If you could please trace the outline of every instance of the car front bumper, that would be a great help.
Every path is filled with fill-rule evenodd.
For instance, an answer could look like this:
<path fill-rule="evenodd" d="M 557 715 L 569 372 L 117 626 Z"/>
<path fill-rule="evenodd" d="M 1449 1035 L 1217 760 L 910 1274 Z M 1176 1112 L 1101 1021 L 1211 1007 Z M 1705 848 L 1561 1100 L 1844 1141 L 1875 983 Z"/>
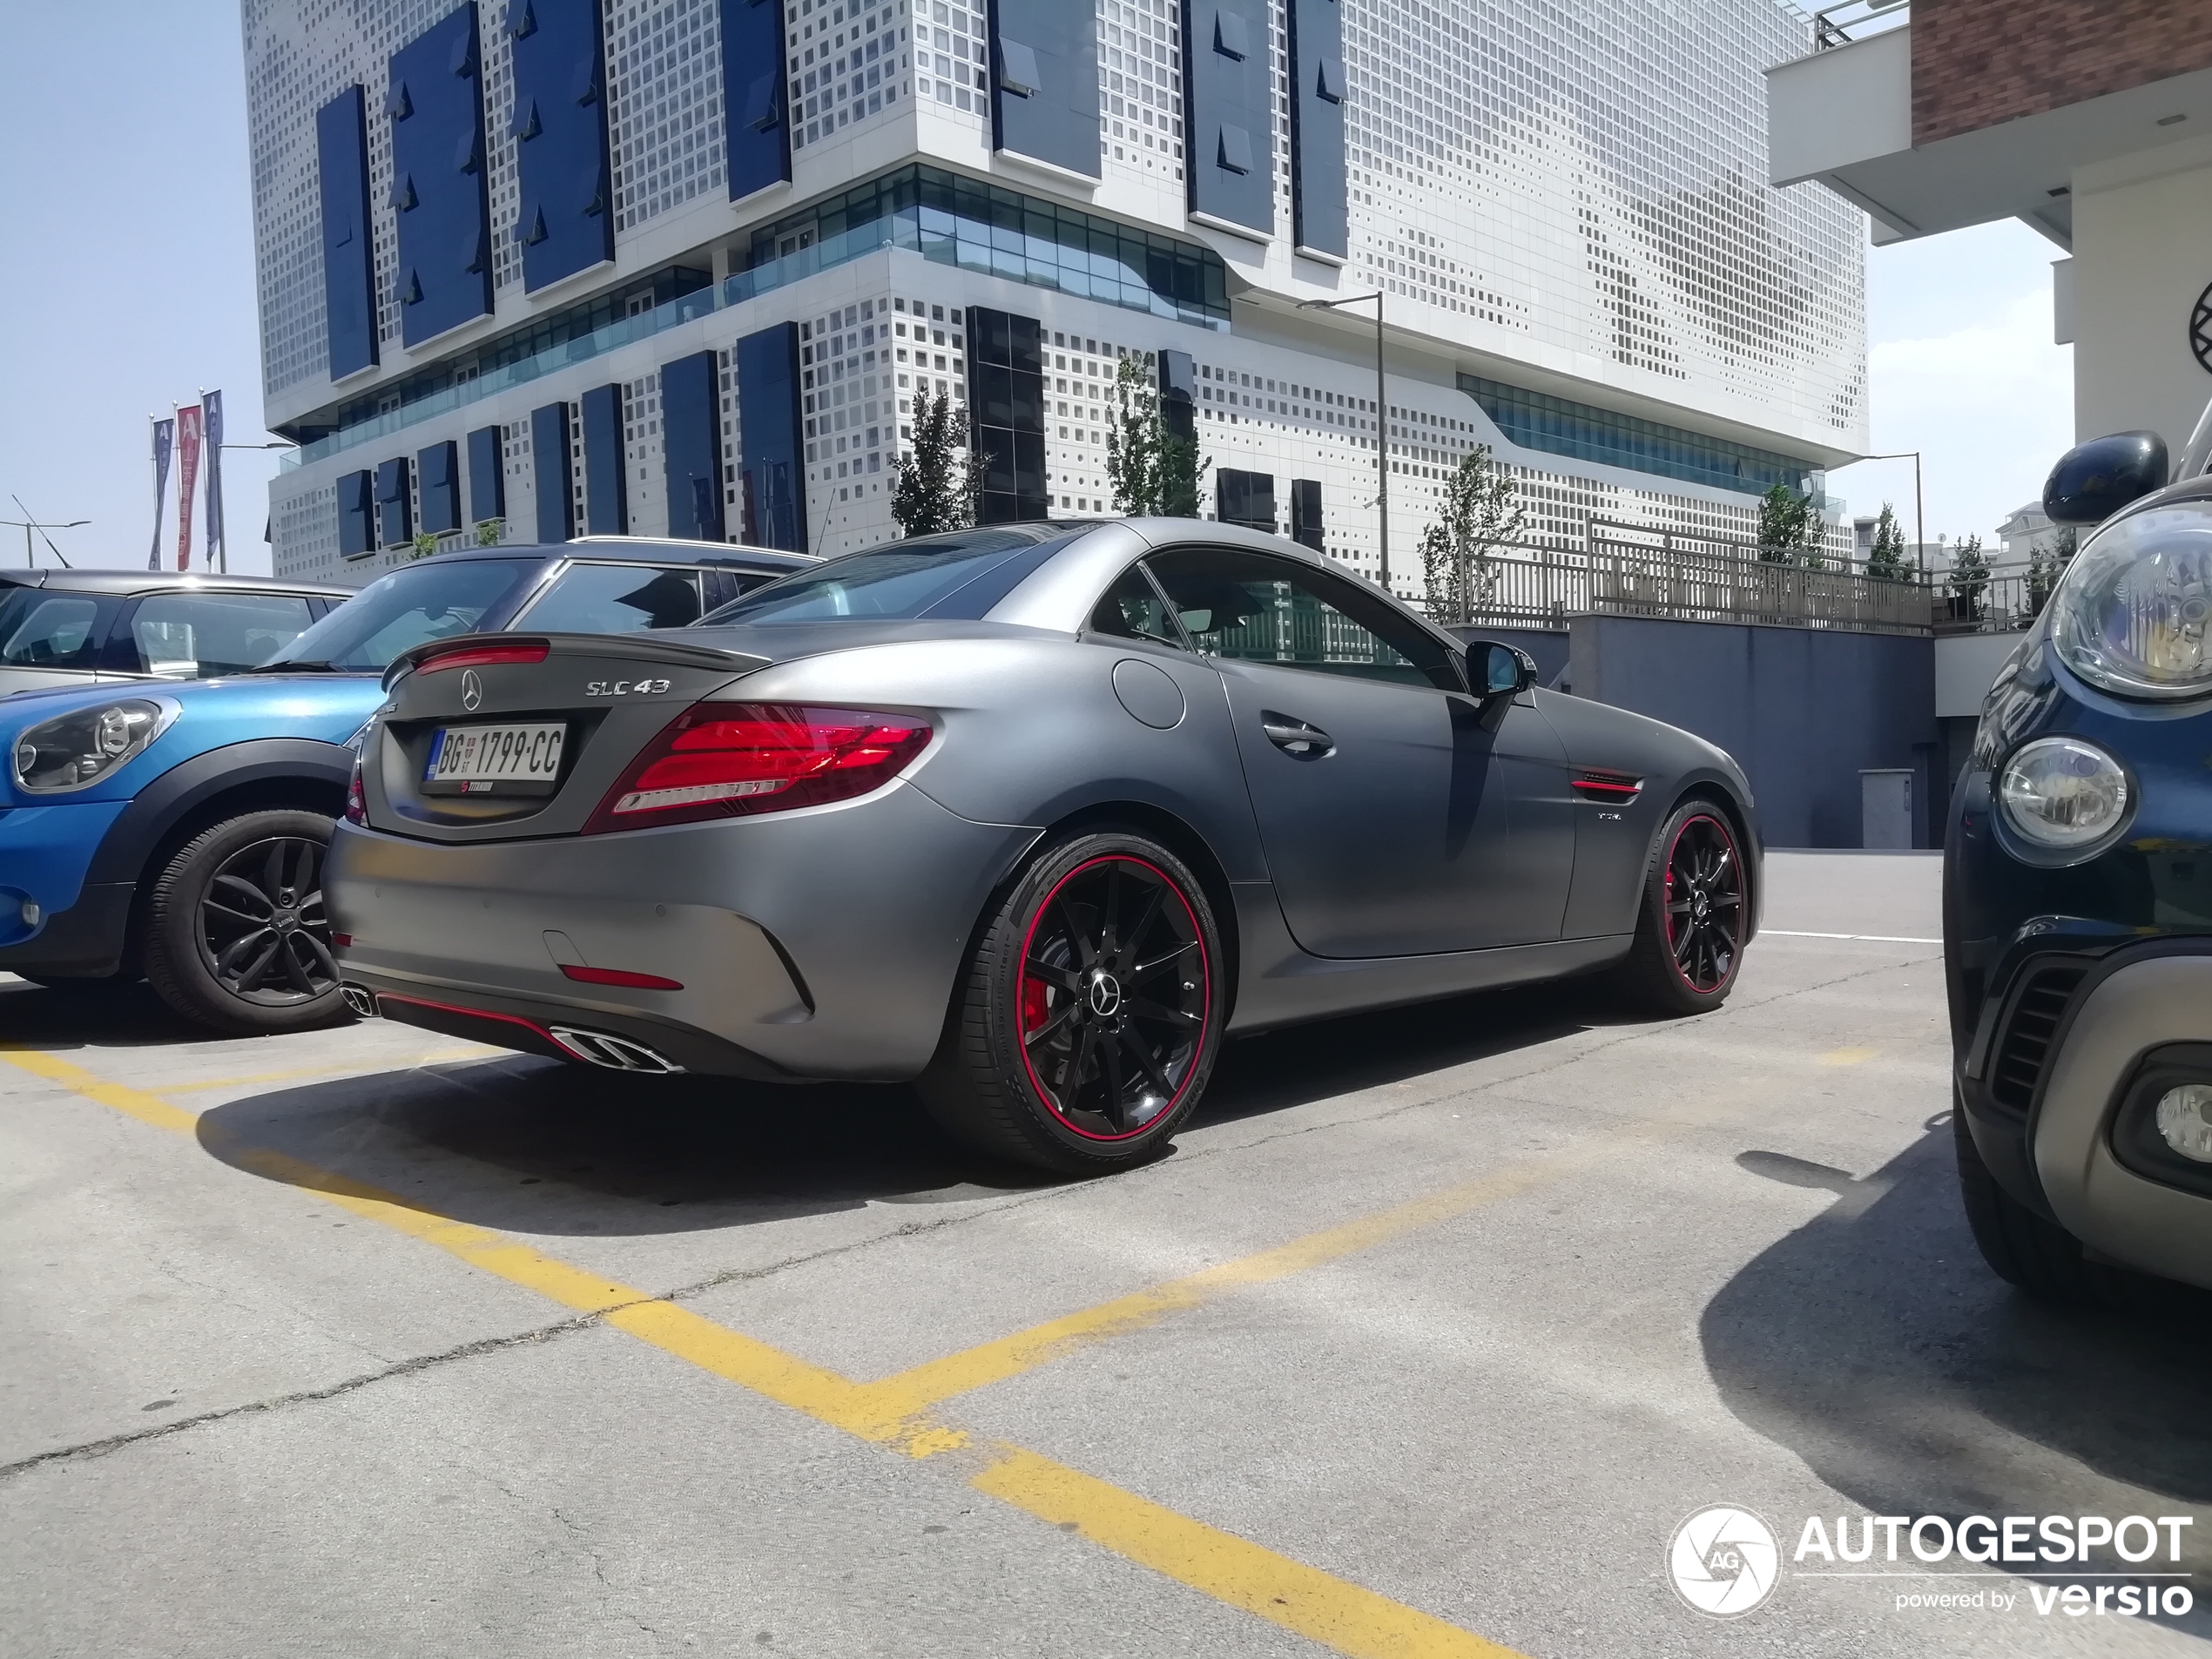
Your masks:
<path fill-rule="evenodd" d="M 2084 981 L 2061 1028 L 2028 1126 L 2028 1147 L 2036 1179 L 2054 1217 L 2090 1250 L 2128 1267 L 2212 1289 L 2212 1164 L 2193 1167 L 2176 1157 L 2157 1162 L 2121 1153 L 2144 1129 L 2124 1117 L 2148 1108 L 2130 1084 L 2161 1053 L 2188 1052 L 2184 1045 L 2212 1045 L 2212 940 L 2176 941 L 2112 961 Z"/>
<path fill-rule="evenodd" d="M 130 805 L 129 801 L 67 801 L 0 809 L 0 968 L 35 973 L 95 974 L 112 971 L 120 957 L 132 892 L 129 884 L 86 884 L 84 878 L 104 837 Z"/>
<path fill-rule="evenodd" d="M 936 1050 L 961 962 L 991 892 L 1039 833 L 1035 828 L 979 824 L 954 815 L 914 788 L 900 783 L 864 799 L 822 808 L 593 836 L 445 845 L 340 824 L 325 887 L 344 979 L 374 995 L 387 1015 L 529 1051 L 580 1055 L 547 1034 L 563 1029 L 622 1037 L 686 1069 L 743 1076 L 902 1081 L 918 1075 Z M 577 981 L 563 966 L 656 975 L 681 988 L 655 990 Z"/>

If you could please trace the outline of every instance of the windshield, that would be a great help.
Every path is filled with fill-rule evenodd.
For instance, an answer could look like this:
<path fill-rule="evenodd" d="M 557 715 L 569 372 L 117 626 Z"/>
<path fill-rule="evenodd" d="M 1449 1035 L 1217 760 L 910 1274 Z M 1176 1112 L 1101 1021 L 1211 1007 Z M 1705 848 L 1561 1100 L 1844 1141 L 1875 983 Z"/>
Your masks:
<path fill-rule="evenodd" d="M 927 614 L 946 614 L 938 607 L 970 583 L 1021 553 L 1043 545 L 1032 532 L 1010 528 L 961 531 L 853 555 L 768 584 L 720 608 L 703 619 L 704 624 L 780 624 L 843 620 L 911 619 Z"/>
<path fill-rule="evenodd" d="M 471 559 L 415 563 L 381 577 L 309 628 L 264 664 L 270 671 L 294 665 L 324 667 L 341 671 L 380 672 L 403 650 L 429 641 L 477 631 L 486 615 L 504 605 L 543 566 L 542 557 Z"/>

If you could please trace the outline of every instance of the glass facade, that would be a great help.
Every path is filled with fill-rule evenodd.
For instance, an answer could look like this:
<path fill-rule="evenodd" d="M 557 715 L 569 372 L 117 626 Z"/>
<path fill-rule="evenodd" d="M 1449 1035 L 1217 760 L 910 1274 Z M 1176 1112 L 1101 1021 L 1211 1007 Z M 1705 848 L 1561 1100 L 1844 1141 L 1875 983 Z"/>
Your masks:
<path fill-rule="evenodd" d="M 1509 441 L 1520 447 L 1755 495 L 1780 482 L 1802 493 L 1811 491 L 1812 467 L 1801 460 L 1463 374 L 1458 375 L 1459 388 L 1475 401 Z"/>
<path fill-rule="evenodd" d="M 725 282 L 725 301 L 733 304 L 884 246 L 907 248 L 934 262 L 1224 332 L 1230 323 L 1225 266 L 1211 250 L 925 165 L 911 165 L 810 206 L 753 232 L 748 266 Z"/>

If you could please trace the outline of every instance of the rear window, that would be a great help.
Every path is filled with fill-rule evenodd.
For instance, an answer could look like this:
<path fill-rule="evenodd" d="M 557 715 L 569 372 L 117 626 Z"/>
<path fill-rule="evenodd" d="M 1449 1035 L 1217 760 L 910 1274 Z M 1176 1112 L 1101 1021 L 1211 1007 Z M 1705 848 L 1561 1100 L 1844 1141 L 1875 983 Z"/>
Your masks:
<path fill-rule="evenodd" d="M 698 620 L 702 610 L 698 572 L 633 563 L 580 563 L 570 565 L 513 625 L 549 632 L 619 633 L 683 626 Z"/>
<path fill-rule="evenodd" d="M 0 664 L 16 668 L 91 669 L 117 602 L 110 597 L 10 585 L 0 588 Z"/>
<path fill-rule="evenodd" d="M 445 563 L 431 560 L 401 568 L 373 583 L 306 631 L 264 665 L 273 670 L 298 665 L 345 671 L 381 672 L 401 651 L 426 642 L 482 630 L 486 617 L 503 610 L 543 566 L 542 557 L 465 559 Z"/>
<path fill-rule="evenodd" d="M 709 614 L 705 624 L 751 625 L 911 619 L 931 615 L 973 619 L 1004 595 L 1011 583 L 984 579 L 1015 564 L 1026 575 L 1067 539 L 1041 540 L 1034 531 L 1011 528 L 965 530 L 852 555 L 768 584 Z"/>

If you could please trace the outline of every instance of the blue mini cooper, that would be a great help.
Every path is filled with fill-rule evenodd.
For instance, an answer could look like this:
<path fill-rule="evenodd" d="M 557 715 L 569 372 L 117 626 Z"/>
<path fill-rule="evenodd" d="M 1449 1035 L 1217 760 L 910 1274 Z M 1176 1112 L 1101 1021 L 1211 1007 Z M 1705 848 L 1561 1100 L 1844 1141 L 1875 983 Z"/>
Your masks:
<path fill-rule="evenodd" d="M 2044 503 L 2054 522 L 2085 526 L 2079 552 L 1986 697 L 1971 758 L 1954 794 L 1946 854 L 1945 941 L 1956 1070 L 1955 1130 L 1964 1204 L 1980 1251 L 1999 1274 L 2046 1299 L 2087 1299 L 2101 1294 L 2108 1265 L 2212 1288 L 2212 408 L 2169 475 L 2165 444 L 2152 433 L 2128 433 L 2077 446 L 2052 473 Z"/>
<path fill-rule="evenodd" d="M 137 680 L 20 692 L 0 704 L 0 968 L 49 986 L 96 987 L 145 980 L 178 1012 L 209 1028 L 245 1035 L 300 1029 L 343 1015 L 320 887 L 324 850 L 343 803 L 359 737 L 382 698 L 381 674 L 403 649 L 450 635 L 523 625 L 555 631 L 618 633 L 682 625 L 760 583 L 814 562 L 804 556 L 713 543 L 589 538 L 568 544 L 464 550 L 397 568 L 313 624 L 256 669 L 220 678 Z"/>

